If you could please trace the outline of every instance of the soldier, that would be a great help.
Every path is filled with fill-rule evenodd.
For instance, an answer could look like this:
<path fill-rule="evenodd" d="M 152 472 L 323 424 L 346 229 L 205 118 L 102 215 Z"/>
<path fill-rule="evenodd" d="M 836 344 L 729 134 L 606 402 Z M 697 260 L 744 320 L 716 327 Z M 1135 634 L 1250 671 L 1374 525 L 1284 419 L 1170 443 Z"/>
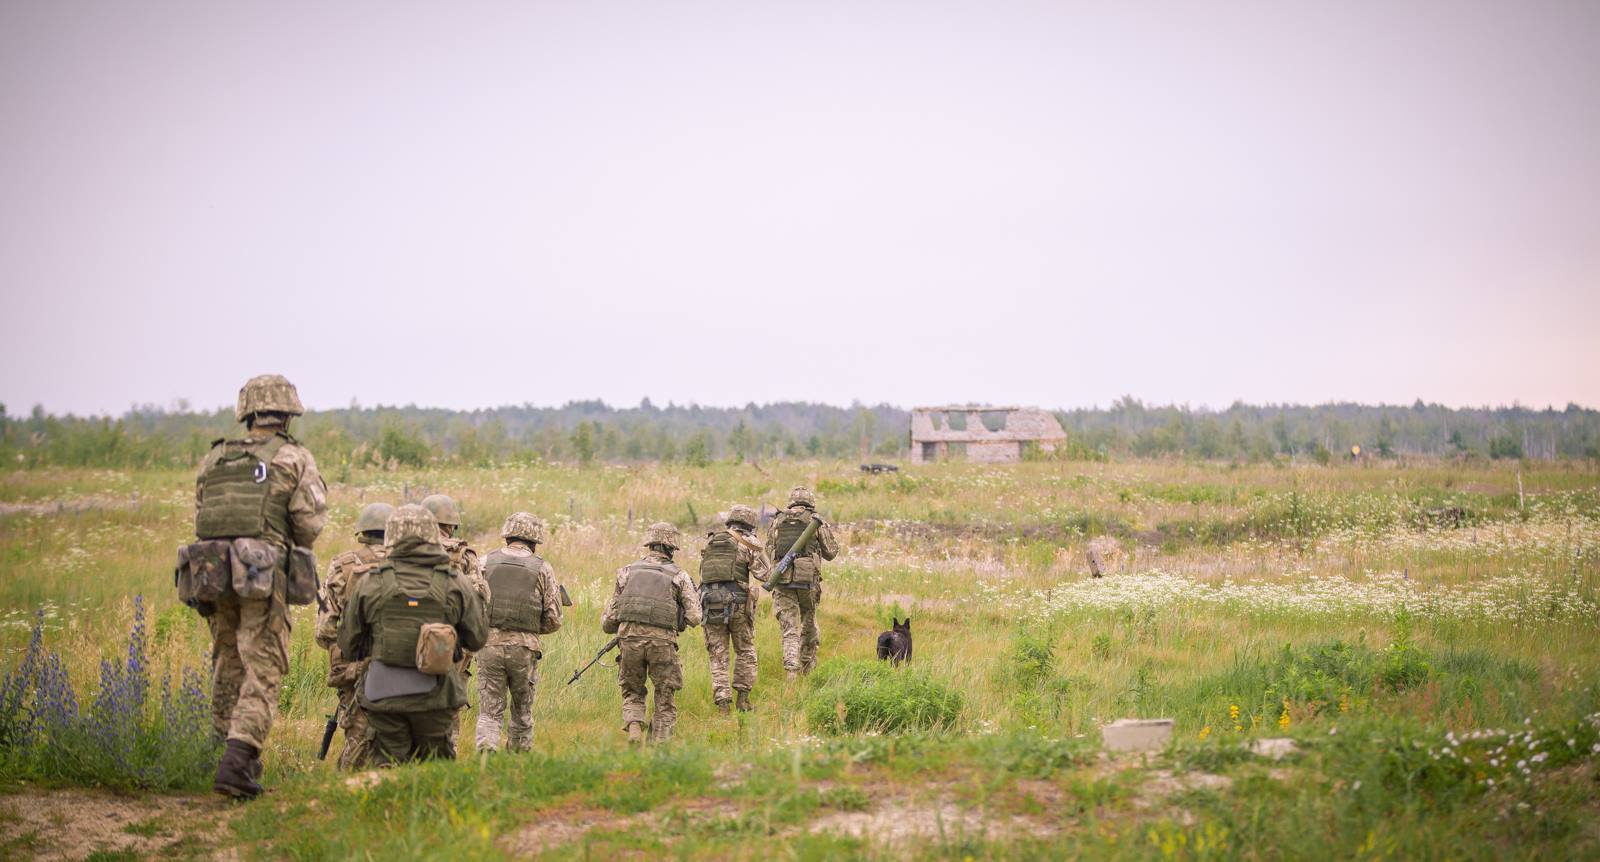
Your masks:
<path fill-rule="evenodd" d="M 359 684 L 358 701 L 367 718 L 372 760 L 380 767 L 433 758 L 453 759 L 456 753 L 448 734 L 459 710 L 466 704 L 466 681 L 447 654 L 438 673 L 427 672 L 427 662 L 419 669 L 419 657 L 427 657 L 441 642 L 455 651 L 481 649 L 489 632 L 482 599 L 450 567 L 433 514 L 420 505 L 410 504 L 399 507 L 386 521 L 385 542 L 387 554 L 377 569 L 355 586 L 338 627 L 337 647 L 354 660 L 368 659 Z"/>
<path fill-rule="evenodd" d="M 539 635 L 553 633 L 562 625 L 562 605 L 552 566 L 537 554 L 537 547 L 544 539 L 544 523 L 528 512 L 517 512 L 508 517 L 501 530 L 506 546 L 490 553 L 483 562 L 484 574 L 490 590 L 488 643 L 478 655 L 480 712 L 476 728 L 476 744 L 478 751 L 498 751 L 508 692 L 511 703 L 507 751 L 527 751 L 531 745 L 531 708 L 537 684 L 537 665 L 542 656 Z"/>
<path fill-rule="evenodd" d="M 278 688 L 288 668 L 289 625 L 287 603 L 291 566 L 314 565 L 309 551 L 327 520 L 326 488 L 310 452 L 287 434 L 288 421 L 304 412 L 295 387 L 281 375 L 264 375 L 251 378 L 239 391 L 235 416 L 248 429 L 241 439 L 215 441 L 199 470 L 196 487 L 196 534 L 215 556 L 213 572 L 230 566 L 234 573 L 214 601 L 192 602 L 206 618 L 212 635 L 214 731 L 227 742 L 214 781 L 214 791 L 240 799 L 259 796 L 260 753 L 269 734 L 279 699 Z M 258 579 L 263 569 L 270 573 L 270 584 Z M 234 584 L 243 584 L 244 596 Z"/>
<path fill-rule="evenodd" d="M 798 486 L 791 490 L 788 507 L 777 514 L 768 529 L 765 548 L 771 560 L 778 561 L 790 550 L 812 519 L 817 519 L 819 526 L 805 553 L 797 555 L 791 567 L 771 585 L 774 609 L 779 623 L 783 650 L 783 662 L 789 680 L 814 669 L 819 641 L 815 612 L 822 595 L 821 561 L 832 561 L 838 553 L 838 543 L 830 527 L 815 513 L 815 496 L 808 488 Z"/>
<path fill-rule="evenodd" d="M 658 522 L 645 529 L 645 557 L 618 570 L 614 593 L 605 606 L 601 621 L 604 632 L 619 635 L 619 682 L 622 693 L 622 721 L 630 743 L 643 742 L 647 677 L 654 688 L 654 707 L 650 722 L 651 740 L 661 742 L 670 740 L 676 717 L 674 694 L 682 685 L 682 673 L 677 651 L 677 636 L 683 629 L 701 624 L 702 612 L 691 578 L 671 561 L 679 542 L 679 531 L 670 523 Z"/>
<path fill-rule="evenodd" d="M 460 528 L 461 522 L 458 506 L 451 497 L 443 494 L 433 494 L 424 498 L 420 503 L 434 515 L 441 536 L 440 543 L 450 559 L 451 568 L 475 590 L 487 607 L 490 597 L 490 590 L 483 577 L 478 556 L 465 539 L 455 535 Z M 464 679 L 471 679 L 473 653 L 465 650 L 459 667 Z M 460 728 L 459 715 L 450 732 L 451 747 L 458 745 Z"/>
<path fill-rule="evenodd" d="M 765 553 L 753 534 L 758 518 L 754 508 L 735 504 L 729 509 L 724 529 L 711 532 L 701 557 L 699 593 L 704 617 L 704 632 L 713 686 L 714 701 L 721 713 L 727 714 L 735 692 L 739 711 L 752 709 L 749 696 L 758 672 L 754 636 L 754 617 L 756 594 L 749 582 L 752 576 L 763 584 L 767 582 L 769 565 Z M 730 640 L 734 656 L 731 689 L 729 677 Z"/>
<path fill-rule="evenodd" d="M 344 609 L 355 587 L 367 573 L 376 569 L 385 556 L 384 533 L 386 521 L 395 508 L 387 503 L 377 502 L 363 507 L 356 524 L 357 549 L 336 556 L 330 564 L 323 582 L 315 635 L 318 645 L 329 651 L 330 670 L 327 684 L 338 692 L 338 723 L 344 735 L 344 744 L 336 762 L 339 769 L 350 770 L 365 768 L 368 759 L 367 724 L 356 697 L 356 683 L 364 669 L 364 662 L 350 661 L 337 647 L 337 632 Z"/>

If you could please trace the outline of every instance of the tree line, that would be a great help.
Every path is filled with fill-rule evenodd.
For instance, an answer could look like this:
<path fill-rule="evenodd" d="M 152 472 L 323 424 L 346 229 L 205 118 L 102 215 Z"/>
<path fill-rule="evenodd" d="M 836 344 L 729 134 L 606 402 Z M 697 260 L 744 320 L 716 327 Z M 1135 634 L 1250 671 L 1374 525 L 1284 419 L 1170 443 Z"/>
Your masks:
<path fill-rule="evenodd" d="M 800 402 L 722 407 L 655 405 L 646 399 L 634 407 L 614 407 L 599 401 L 573 401 L 558 407 L 515 406 L 465 411 L 415 407 L 352 407 L 309 412 L 292 429 L 326 466 L 421 466 L 436 462 L 480 465 L 541 461 L 588 462 L 662 461 L 701 464 L 724 460 L 756 461 L 813 458 L 888 460 L 908 453 L 910 411 L 889 405 L 843 407 Z M 1325 463 L 1350 456 L 1357 445 L 1366 457 L 1428 456 L 1473 458 L 1600 459 L 1600 411 L 1570 404 L 1563 410 L 1521 407 L 1452 408 L 1418 401 L 1411 405 L 1234 405 L 1222 410 L 1150 405 L 1128 396 L 1105 408 L 1080 408 L 1055 412 L 1069 439 L 1052 457 L 1031 451 L 1029 456 L 1089 460 L 1136 457 L 1174 457 L 1238 461 L 1307 460 Z M 0 457 L 9 469 L 49 466 L 130 467 L 195 465 L 216 437 L 237 433 L 231 410 L 202 411 L 138 406 L 118 417 L 53 415 L 36 406 L 27 416 L 13 416 L 0 404 Z"/>

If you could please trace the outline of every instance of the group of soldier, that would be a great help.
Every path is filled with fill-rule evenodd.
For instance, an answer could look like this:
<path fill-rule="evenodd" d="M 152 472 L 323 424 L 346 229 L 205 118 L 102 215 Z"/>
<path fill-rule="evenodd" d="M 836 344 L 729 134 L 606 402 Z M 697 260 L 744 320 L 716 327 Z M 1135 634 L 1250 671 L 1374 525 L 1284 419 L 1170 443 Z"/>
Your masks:
<path fill-rule="evenodd" d="M 239 393 L 235 418 L 246 426 L 242 437 L 215 441 L 196 478 L 196 543 L 179 550 L 179 597 L 206 617 L 213 637 L 213 724 L 226 745 L 213 783 L 217 792 L 243 799 L 260 794 L 260 754 L 273 722 L 280 681 L 288 669 L 289 605 L 318 602 L 316 641 L 329 652 L 328 684 L 338 692 L 337 720 L 346 740 L 337 762 L 344 770 L 455 755 L 470 669 L 475 665 L 480 709 L 474 740 L 478 751 L 524 751 L 532 744 L 532 705 L 544 637 L 561 628 L 566 592 L 539 551 L 546 527 L 530 512 L 511 513 L 500 530 L 505 544 L 481 559 L 461 535 L 458 505 L 442 493 L 398 508 L 377 502 L 363 508 L 356 525 L 357 548 L 333 559 L 318 589 L 310 550 L 327 521 L 326 488 L 310 453 L 288 434 L 288 421 L 304 412 L 294 386 L 277 374 L 250 379 Z M 702 547 L 698 583 L 673 560 L 683 543 L 678 528 L 662 521 L 645 528 L 642 557 L 620 568 L 600 619 L 603 631 L 616 636 L 623 730 L 631 743 L 671 739 L 682 678 L 677 636 L 689 627 L 703 626 L 716 707 L 723 713 L 749 709 L 756 676 L 755 617 L 758 583 L 771 593 L 780 630 L 785 671 L 791 679 L 814 668 L 819 641 L 815 612 L 822 592 L 821 563 L 838 554 L 837 538 L 816 513 L 814 494 L 798 486 L 758 541 L 758 515 L 749 505 L 733 505 Z"/>

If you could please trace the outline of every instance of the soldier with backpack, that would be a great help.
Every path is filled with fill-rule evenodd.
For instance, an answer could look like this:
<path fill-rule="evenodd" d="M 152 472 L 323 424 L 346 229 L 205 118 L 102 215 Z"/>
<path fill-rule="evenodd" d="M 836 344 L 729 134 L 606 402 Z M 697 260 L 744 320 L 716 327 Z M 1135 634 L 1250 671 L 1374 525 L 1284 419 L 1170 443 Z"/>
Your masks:
<path fill-rule="evenodd" d="M 762 583 L 766 583 L 769 565 L 765 554 L 754 534 L 758 519 L 755 509 L 745 505 L 730 506 L 724 528 L 711 532 L 701 555 L 699 593 L 702 609 L 705 640 L 713 686 L 714 701 L 720 712 L 727 714 L 736 693 L 738 710 L 751 710 L 750 694 L 757 676 L 757 659 L 754 636 L 754 617 L 756 595 L 750 583 L 752 577 Z M 733 651 L 731 685 L 730 680 L 730 643 Z"/>
<path fill-rule="evenodd" d="M 410 504 L 399 507 L 387 521 L 385 535 L 386 556 L 378 568 L 356 586 L 339 625 L 337 643 L 341 652 L 355 660 L 369 659 L 359 684 L 358 701 L 367 718 L 374 764 L 383 767 L 413 760 L 456 757 L 450 734 L 457 713 L 466 703 L 466 682 L 458 666 L 462 651 L 482 649 L 489 633 L 483 599 L 451 569 L 433 514 L 420 505 Z"/>
<path fill-rule="evenodd" d="M 260 794 L 260 755 L 274 720 L 282 677 L 288 671 L 289 604 L 307 604 L 316 599 L 316 564 L 311 548 L 327 519 L 326 487 L 310 452 L 287 433 L 289 420 L 304 413 L 296 388 L 280 375 L 261 375 L 248 380 L 239 393 L 234 417 L 247 427 L 243 438 L 214 441 L 197 474 L 196 491 L 195 542 L 180 549 L 175 579 L 180 599 L 206 618 L 212 635 L 214 732 L 227 743 L 214 780 L 214 791 L 246 800 Z"/>
<path fill-rule="evenodd" d="M 434 515 L 440 536 L 440 544 L 448 556 L 451 569 L 476 591 L 487 607 L 490 598 L 489 586 L 483 578 L 478 555 L 465 538 L 456 536 L 461 527 L 460 511 L 456 502 L 446 494 L 430 494 L 421 500 L 421 505 Z M 472 677 L 473 654 L 470 650 L 462 653 L 459 669 L 466 680 Z M 460 714 L 450 729 L 450 742 L 453 748 L 459 743 Z M 463 704 L 462 713 L 468 708 Z"/>
<path fill-rule="evenodd" d="M 777 513 L 768 529 L 765 548 L 770 559 L 780 562 L 792 549 L 796 555 L 785 571 L 772 573 L 770 587 L 781 636 L 784 667 L 790 680 L 811 671 L 816 663 L 819 635 L 814 614 L 822 596 L 821 562 L 835 559 L 839 549 L 832 529 L 815 512 L 815 494 L 807 488 L 798 485 L 791 492 L 788 507 Z M 814 520 L 816 524 L 813 538 L 804 548 L 796 548 L 797 543 Z"/>
<path fill-rule="evenodd" d="M 344 734 L 344 745 L 337 761 L 338 768 L 344 770 L 362 769 L 367 765 L 368 747 L 366 736 L 366 721 L 356 697 L 356 684 L 364 667 L 361 662 L 349 660 L 337 647 L 338 626 L 349 598 L 364 576 L 378 567 L 385 556 L 384 539 L 385 523 L 395 508 L 387 503 L 376 502 L 366 505 L 359 514 L 356 526 L 357 548 L 338 555 L 330 563 L 321 591 L 315 634 L 318 645 L 329 651 L 328 685 L 338 692 L 337 724 Z"/>
<path fill-rule="evenodd" d="M 507 751 L 526 751 L 531 747 L 531 709 L 537 683 L 538 663 L 542 656 L 540 635 L 554 633 L 562 624 L 562 605 L 552 566 L 537 554 L 537 546 L 544 541 L 544 523 L 528 512 L 517 512 L 506 518 L 501 533 L 506 546 L 488 554 L 483 563 L 483 572 L 490 589 L 488 643 L 477 656 L 480 712 L 476 727 L 476 746 L 479 751 L 499 751 L 508 695 L 511 708 L 506 744 Z"/>
<path fill-rule="evenodd" d="M 607 602 L 601 620 L 603 632 L 619 636 L 619 683 L 622 693 L 622 722 L 631 744 L 644 741 L 647 682 L 654 687 L 654 709 L 649 722 L 650 740 L 662 742 L 670 740 L 676 720 L 675 693 L 682 685 L 682 672 L 677 650 L 677 633 L 702 622 L 702 611 L 692 579 L 671 559 L 679 546 L 679 530 L 670 523 L 658 522 L 647 527 L 644 540 L 645 556 L 617 571 L 614 594 Z"/>

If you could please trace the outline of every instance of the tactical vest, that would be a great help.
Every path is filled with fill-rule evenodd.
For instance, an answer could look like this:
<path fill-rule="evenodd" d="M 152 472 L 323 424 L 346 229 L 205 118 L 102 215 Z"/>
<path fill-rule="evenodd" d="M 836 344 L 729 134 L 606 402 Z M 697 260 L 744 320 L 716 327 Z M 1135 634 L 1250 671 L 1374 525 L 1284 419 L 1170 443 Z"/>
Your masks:
<path fill-rule="evenodd" d="M 618 620 L 640 623 L 677 631 L 679 618 L 679 606 L 674 588 L 675 568 L 652 560 L 641 560 L 628 566 L 628 579 L 618 600 Z"/>
<path fill-rule="evenodd" d="M 427 623 L 453 623 L 448 618 L 448 582 L 451 572 L 444 566 L 430 567 L 399 561 L 386 560 L 376 574 L 383 580 L 375 610 L 376 618 L 372 622 L 372 657 L 390 666 L 416 668 L 416 648 L 422 626 Z M 411 595 L 398 583 L 397 570 L 407 575 L 407 580 L 414 582 L 422 578 L 428 578 L 428 587 L 419 595 Z"/>
<path fill-rule="evenodd" d="M 364 545 L 354 550 L 342 554 L 332 562 L 344 572 L 342 592 L 338 597 L 342 606 L 354 592 L 362 579 L 368 574 L 381 566 L 386 556 L 385 549 L 380 545 Z"/>
<path fill-rule="evenodd" d="M 543 566 L 543 560 L 537 555 L 522 557 L 503 553 L 498 550 L 490 554 L 486 562 L 486 576 L 490 589 L 490 624 L 492 628 L 521 632 L 538 633 L 543 607 L 539 576 Z"/>
<path fill-rule="evenodd" d="M 784 512 L 776 528 L 776 539 L 774 543 L 774 563 L 781 560 L 795 544 L 814 516 L 809 512 L 802 516 L 792 511 Z M 814 578 L 817 568 L 812 556 L 816 541 L 814 536 L 812 543 L 803 554 L 797 554 L 795 561 L 783 576 L 781 582 L 785 584 L 810 584 Z"/>
<path fill-rule="evenodd" d="M 699 575 L 701 584 L 734 581 L 743 584 L 748 583 L 749 563 L 741 559 L 737 540 L 729 530 L 722 530 L 713 534 L 703 552 L 699 569 Z"/>
<path fill-rule="evenodd" d="M 213 445 L 222 447 L 221 455 L 200 477 L 200 501 L 195 522 L 196 535 L 203 540 L 227 538 L 268 538 L 283 544 L 288 536 L 287 505 L 270 505 L 270 465 L 278 450 L 290 440 L 285 434 L 279 433 L 261 441 L 240 440 L 220 441 Z"/>

